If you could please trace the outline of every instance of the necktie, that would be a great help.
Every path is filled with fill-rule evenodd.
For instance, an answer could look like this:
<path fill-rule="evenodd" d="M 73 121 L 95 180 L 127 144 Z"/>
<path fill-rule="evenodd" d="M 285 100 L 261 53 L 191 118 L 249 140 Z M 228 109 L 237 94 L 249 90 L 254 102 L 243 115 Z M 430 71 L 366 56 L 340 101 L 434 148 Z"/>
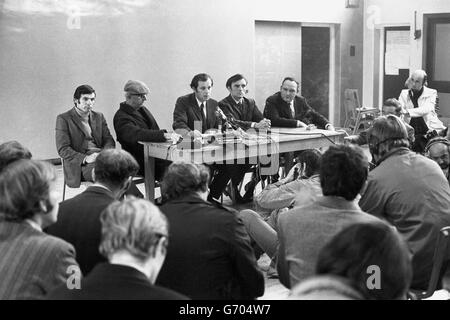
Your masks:
<path fill-rule="evenodd" d="M 200 106 L 201 112 L 202 121 L 206 121 L 206 110 L 205 105 L 203 102 Z"/>
<path fill-rule="evenodd" d="M 290 106 L 292 118 L 295 119 L 295 110 L 293 102 L 292 104 L 291 102 Z"/>
<path fill-rule="evenodd" d="M 206 117 L 206 110 L 205 103 L 203 103 L 200 105 L 200 109 L 202 121 L 202 131 L 205 132 L 207 128 Z"/>

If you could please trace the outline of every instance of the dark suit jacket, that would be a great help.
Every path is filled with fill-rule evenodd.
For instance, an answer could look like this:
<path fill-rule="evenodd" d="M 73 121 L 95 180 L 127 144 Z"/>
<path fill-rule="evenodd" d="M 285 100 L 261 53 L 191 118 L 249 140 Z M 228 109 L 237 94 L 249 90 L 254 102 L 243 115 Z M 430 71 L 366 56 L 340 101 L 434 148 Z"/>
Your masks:
<path fill-rule="evenodd" d="M 309 106 L 305 98 L 301 96 L 296 96 L 294 100 L 295 118 L 292 117 L 291 110 L 289 104 L 282 100 L 280 92 L 279 92 L 267 98 L 263 116 L 271 120 L 271 125 L 274 127 L 297 127 L 297 119 L 308 124 L 314 124 L 320 129 L 325 129 L 325 127 L 329 122 L 326 118 Z"/>
<path fill-rule="evenodd" d="M 81 166 L 84 159 L 87 155 L 88 147 L 82 124 L 80 118 L 73 107 L 71 110 L 57 116 L 56 125 L 56 145 L 59 156 L 64 159 L 64 173 L 66 182 L 69 187 L 79 187 L 82 175 L 81 170 Z M 97 146 L 102 149 L 115 147 L 115 142 L 109 130 L 105 119 L 102 113 L 91 111 L 91 126 L 93 139 Z"/>
<path fill-rule="evenodd" d="M 207 100 L 206 105 L 207 114 L 206 123 L 202 122 L 201 111 L 195 97 L 195 93 L 192 93 L 178 98 L 175 107 L 173 114 L 173 124 L 172 126 L 174 130 L 183 135 L 192 130 L 196 129 L 203 133 L 207 130 L 213 128 L 217 128 L 218 124 L 216 114 L 216 109 L 218 105 L 217 101 L 212 99 Z M 195 128 L 195 122 L 201 122 L 202 124 L 202 128 Z"/>
<path fill-rule="evenodd" d="M 242 222 L 234 213 L 204 201 L 197 196 L 192 195 L 176 200 L 169 201 L 159 208 L 168 218 L 170 229 L 168 253 L 156 283 L 184 294 L 193 299 L 252 299 L 262 295 L 264 291 L 264 279 L 258 268 L 253 250 L 250 245 L 250 239 Z"/>
<path fill-rule="evenodd" d="M 99 252 L 99 246 L 101 239 L 101 231 L 100 214 L 107 206 L 115 200 L 111 192 L 101 187 L 95 186 L 89 186 L 87 190 L 73 198 L 64 201 L 60 204 L 57 222 L 46 229 L 47 233 L 60 238 L 72 244 L 75 248 L 77 255 L 76 259 L 84 276 L 87 275 L 97 263 L 107 261 Z"/>
<path fill-rule="evenodd" d="M 66 285 L 66 280 L 69 275 L 67 272 L 68 266 L 77 266 L 75 259 L 75 250 L 70 244 L 62 240 L 48 235 L 34 228 L 26 222 L 16 222 L 0 221 L 0 300 L 7 299 L 41 299 L 52 290 L 61 285 Z"/>
<path fill-rule="evenodd" d="M 236 124 L 244 130 L 250 129 L 252 122 L 256 122 L 257 123 L 264 119 L 263 115 L 256 105 L 254 99 L 243 98 L 243 103 L 242 107 L 238 106 L 230 94 L 229 96 L 225 98 L 219 102 L 219 106 L 228 118 L 232 117 L 235 124 Z"/>
<path fill-rule="evenodd" d="M 115 115 L 113 120 L 117 138 L 122 146 L 122 148 L 132 154 L 139 164 L 142 173 L 144 166 L 144 156 L 143 145 L 139 144 L 138 141 L 149 142 L 163 142 L 167 140 L 163 137 L 166 130 L 160 130 L 160 129 L 155 119 L 148 109 L 142 106 L 146 118 L 137 110 L 123 102 Z"/>
<path fill-rule="evenodd" d="M 52 292 L 48 297 L 49 300 L 186 300 L 186 297 L 171 290 L 167 289 L 151 284 L 148 278 L 142 273 L 136 269 L 128 266 L 105 263 L 96 266 L 89 275 L 81 280 L 81 290 L 69 290 L 66 286 L 62 286 Z"/>

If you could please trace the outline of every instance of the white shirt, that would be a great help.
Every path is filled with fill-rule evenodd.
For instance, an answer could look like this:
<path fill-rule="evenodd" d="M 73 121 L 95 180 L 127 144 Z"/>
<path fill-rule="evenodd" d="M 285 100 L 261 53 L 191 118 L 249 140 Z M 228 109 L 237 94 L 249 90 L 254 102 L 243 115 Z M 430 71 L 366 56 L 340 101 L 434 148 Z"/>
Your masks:
<path fill-rule="evenodd" d="M 202 102 L 200 102 L 197 98 L 196 96 L 196 100 L 199 108 L 203 113 L 206 120 L 207 117 L 206 108 L 206 101 Z M 202 105 L 204 106 L 202 109 Z"/>
<path fill-rule="evenodd" d="M 290 106 L 291 114 L 293 118 L 295 118 L 295 114 L 294 101 L 291 101 Z"/>

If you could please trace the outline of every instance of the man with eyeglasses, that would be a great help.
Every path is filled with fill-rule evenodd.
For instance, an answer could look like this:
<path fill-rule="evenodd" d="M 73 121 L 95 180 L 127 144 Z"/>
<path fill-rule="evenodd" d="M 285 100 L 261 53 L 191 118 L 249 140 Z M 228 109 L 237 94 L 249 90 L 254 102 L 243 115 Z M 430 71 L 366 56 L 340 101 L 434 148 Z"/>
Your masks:
<path fill-rule="evenodd" d="M 132 154 L 137 161 L 140 167 L 139 174 L 144 175 L 144 154 L 143 145 L 139 144 L 139 141 L 148 142 L 160 142 L 171 141 L 175 143 L 180 139 L 180 135 L 173 133 L 169 133 L 165 130 L 160 129 L 155 119 L 151 113 L 144 105 L 149 93 L 149 88 L 144 82 L 137 80 L 130 80 L 124 85 L 125 98 L 125 102 L 122 102 L 119 109 L 114 116 L 114 127 L 117 135 L 117 139 L 125 150 Z M 155 159 L 155 179 L 160 181 L 169 162 L 165 160 Z"/>

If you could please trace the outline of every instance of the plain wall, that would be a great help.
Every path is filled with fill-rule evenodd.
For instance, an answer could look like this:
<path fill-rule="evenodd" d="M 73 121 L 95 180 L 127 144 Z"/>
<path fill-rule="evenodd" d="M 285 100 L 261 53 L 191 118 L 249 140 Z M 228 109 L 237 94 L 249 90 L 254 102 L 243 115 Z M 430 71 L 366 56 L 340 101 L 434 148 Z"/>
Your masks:
<path fill-rule="evenodd" d="M 81 84 L 90 84 L 97 90 L 96 110 L 104 113 L 110 129 L 115 137 L 112 118 L 123 98 L 123 86 L 128 79 L 138 79 L 147 83 L 151 90 L 146 106 L 152 111 L 161 128 L 171 128 L 173 107 L 177 97 L 191 92 L 189 84 L 193 75 L 202 72 L 210 73 L 214 80 L 213 98 L 220 100 L 228 94 L 225 85 L 226 78 L 238 72 L 246 75 L 249 81 L 249 96 L 254 96 L 254 38 L 255 20 L 337 24 L 339 28 L 338 37 L 337 85 L 336 94 L 342 103 L 342 93 L 345 88 L 362 89 L 363 5 L 358 9 L 346 9 L 344 0 L 317 0 L 313 2 L 301 0 L 215 0 L 209 1 L 187 0 L 169 0 L 112 1 L 107 5 L 105 1 L 85 0 L 70 1 L 74 5 L 79 4 L 83 6 L 78 29 L 72 29 L 74 18 L 61 7 L 64 1 L 36 1 L 31 8 L 28 0 L 4 0 L 0 13 L 0 142 L 15 139 L 29 147 L 36 158 L 46 159 L 58 157 L 55 146 L 54 133 L 56 115 L 66 111 L 73 106 L 72 96 L 76 87 Z M 349 44 L 356 45 L 356 57 L 349 57 Z M 338 119 L 343 106 L 338 106 L 334 119 Z M 39 8 L 38 3 L 42 3 L 46 7 Z"/>

